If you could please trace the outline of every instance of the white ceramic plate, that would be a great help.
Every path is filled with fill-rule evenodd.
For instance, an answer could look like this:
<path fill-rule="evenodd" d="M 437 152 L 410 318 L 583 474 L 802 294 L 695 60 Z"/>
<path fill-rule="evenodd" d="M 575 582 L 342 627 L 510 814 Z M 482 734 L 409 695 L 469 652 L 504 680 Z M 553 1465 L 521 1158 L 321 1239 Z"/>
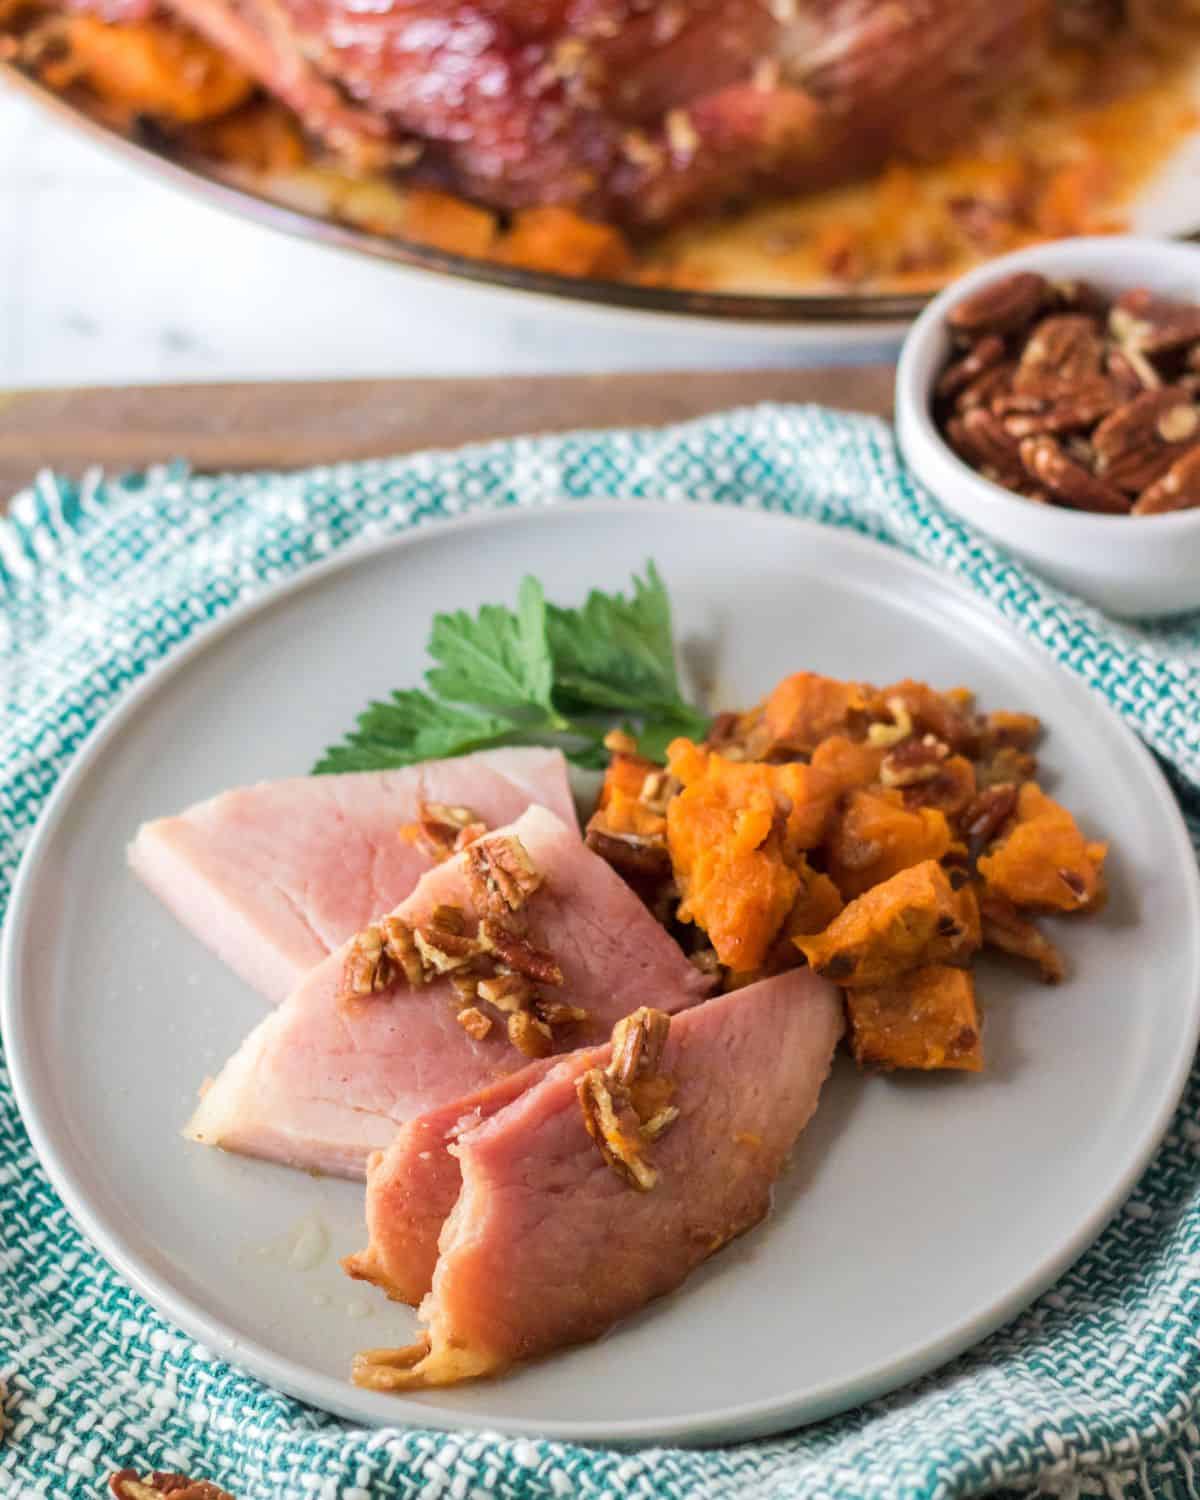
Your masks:
<path fill-rule="evenodd" d="M 1200 1011 L 1200 900 L 1195 862 L 1173 800 L 1148 754 L 1100 702 L 964 592 L 888 549 L 791 519 L 712 508 L 604 504 L 531 512 L 432 528 L 371 552 L 337 560 L 206 633 L 133 694 L 92 739 L 63 781 L 26 856 L 13 900 L 3 961 L 5 1044 L 20 1103 L 40 1157 L 75 1218 L 108 1259 L 169 1318 L 224 1357 L 304 1400 L 360 1421 L 465 1426 L 610 1442 L 731 1440 L 783 1428 L 846 1408 L 938 1365 L 1022 1308 L 1086 1247 L 1131 1188 L 1166 1126 L 1192 1058 Z M 868 1079 L 841 1063 L 778 1191 L 771 1220 L 708 1263 L 684 1288 L 600 1341 L 489 1382 L 404 1400 L 354 1389 L 345 1378 L 356 1347 L 408 1342 L 413 1315 L 342 1278 L 335 1257 L 362 1244 L 361 1190 L 186 1144 L 179 1134 L 202 1076 L 216 1069 L 262 1012 L 261 1003 L 187 935 L 125 871 L 123 847 L 138 823 L 235 784 L 304 771 L 370 697 L 417 681 L 433 611 L 513 596 L 523 571 L 536 570 L 555 599 L 579 599 L 590 585 L 619 586 L 646 556 L 657 559 L 671 587 L 685 656 L 721 703 L 747 703 L 797 667 L 885 681 L 907 674 L 977 688 L 985 705 L 1027 708 L 1045 717 L 1049 779 L 1092 832 L 1112 840 L 1112 901 L 1098 921 L 1059 925 L 1073 975 L 1060 990 L 1044 989 L 1018 968 L 982 967 L 989 1066 L 984 1076 Z"/>

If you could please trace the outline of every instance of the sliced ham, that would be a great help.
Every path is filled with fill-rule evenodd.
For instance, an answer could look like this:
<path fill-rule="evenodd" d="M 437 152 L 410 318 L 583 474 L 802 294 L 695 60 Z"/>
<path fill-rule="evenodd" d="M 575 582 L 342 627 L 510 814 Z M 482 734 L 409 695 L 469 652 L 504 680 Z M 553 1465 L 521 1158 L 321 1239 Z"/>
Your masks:
<path fill-rule="evenodd" d="M 318 964 L 282 1005 L 256 1028 L 205 1093 L 186 1134 L 206 1144 L 342 1176 L 363 1177 L 370 1152 L 389 1146 L 401 1124 L 424 1112 L 478 1091 L 528 1066 L 529 1059 L 510 1044 L 502 1024 L 478 1041 L 456 1019 L 460 1004 L 446 978 L 411 990 L 401 981 L 351 1008 L 338 1004 L 349 943 Z M 671 1013 L 703 997 L 710 985 L 619 877 L 582 843 L 576 830 L 542 808 L 530 808 L 503 833 L 518 837 L 545 882 L 525 908 L 529 938 L 557 958 L 565 980 L 554 997 L 588 1012 L 589 1020 L 554 1034 L 557 1051 L 602 1043 L 617 1020 L 647 1001 Z M 415 926 L 425 922 L 439 905 L 460 906 L 472 924 L 477 916 L 462 854 L 430 870 L 394 915 Z"/>
<path fill-rule="evenodd" d="M 557 750 L 521 748 L 487 752 L 390 771 L 293 778 L 229 791 L 178 814 L 142 825 L 128 852 L 132 868 L 175 916 L 243 979 L 273 1003 L 281 1002 L 319 962 L 374 918 L 397 907 L 433 863 L 433 857 L 399 836 L 400 826 L 416 822 L 422 802 L 471 807 L 489 827 L 503 826 L 535 804 L 547 807 L 573 829 L 576 824 L 565 759 Z"/>
<path fill-rule="evenodd" d="M 671 1022 L 660 1071 L 673 1080 L 679 1117 L 650 1148 L 658 1180 L 648 1192 L 636 1191 L 606 1163 L 584 1125 L 575 1082 L 595 1061 L 595 1054 L 573 1054 L 517 1098 L 447 1144 L 444 1122 L 431 1117 L 427 1150 L 442 1153 L 432 1168 L 409 1150 L 416 1137 L 403 1138 L 373 1167 L 367 1195 L 372 1247 L 351 1269 L 408 1294 L 429 1259 L 429 1223 L 405 1206 L 405 1183 L 418 1190 L 431 1179 L 441 1202 L 455 1161 L 462 1180 L 456 1203 L 442 1229 L 431 1291 L 420 1309 L 429 1334 L 430 1351 L 411 1368 L 389 1370 L 391 1388 L 440 1385 L 499 1371 L 514 1362 L 593 1337 L 682 1282 L 702 1260 L 762 1219 L 786 1157 L 814 1110 L 843 1026 L 839 992 L 807 970 L 796 970 L 731 993 L 680 1014 Z M 407 1249 L 391 1240 L 383 1217 L 394 1207 L 417 1244 Z"/>

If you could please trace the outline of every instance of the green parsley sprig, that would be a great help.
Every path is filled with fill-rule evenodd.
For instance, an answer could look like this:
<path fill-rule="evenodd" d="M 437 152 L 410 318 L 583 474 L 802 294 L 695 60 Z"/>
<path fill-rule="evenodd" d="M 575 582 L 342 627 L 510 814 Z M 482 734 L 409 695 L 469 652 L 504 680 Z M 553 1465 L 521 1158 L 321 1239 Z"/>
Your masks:
<path fill-rule="evenodd" d="M 607 762 L 602 738 L 617 723 L 635 734 L 642 754 L 659 761 L 675 736 L 703 737 L 710 720 L 683 699 L 677 674 L 669 597 L 652 561 L 643 579 L 634 574 L 630 595 L 592 591 L 582 607 L 571 609 L 548 604 L 540 581 L 528 575 L 520 586 L 516 610 L 488 603 L 474 617 L 463 610 L 435 616 L 427 649 L 435 664 L 425 674 L 426 688 L 395 691 L 386 702 L 372 702 L 343 741 L 329 749 L 314 768 L 316 774 L 391 768 L 505 745 L 558 744 L 577 765 L 596 768 Z"/>

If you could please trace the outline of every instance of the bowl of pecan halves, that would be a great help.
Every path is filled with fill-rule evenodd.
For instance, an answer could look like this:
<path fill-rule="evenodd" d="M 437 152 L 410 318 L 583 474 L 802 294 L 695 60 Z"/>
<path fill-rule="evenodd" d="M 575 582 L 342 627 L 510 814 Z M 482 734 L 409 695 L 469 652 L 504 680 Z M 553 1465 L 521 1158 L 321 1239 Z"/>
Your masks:
<path fill-rule="evenodd" d="M 1003 257 L 953 283 L 921 314 L 906 340 L 897 374 L 896 419 L 899 442 L 909 467 L 940 501 L 1043 574 L 1113 614 L 1156 617 L 1200 607 L 1200 247 L 1138 238 L 1106 237 L 1060 241 Z"/>

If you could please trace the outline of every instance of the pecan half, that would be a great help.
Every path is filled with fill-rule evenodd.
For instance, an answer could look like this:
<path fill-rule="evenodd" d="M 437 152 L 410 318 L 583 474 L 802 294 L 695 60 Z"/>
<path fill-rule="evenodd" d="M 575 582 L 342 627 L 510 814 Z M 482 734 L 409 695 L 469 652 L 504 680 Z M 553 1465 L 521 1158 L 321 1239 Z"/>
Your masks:
<path fill-rule="evenodd" d="M 537 947 L 525 937 L 493 919 L 485 918 L 479 926 L 479 941 L 484 951 L 492 954 L 511 970 L 537 983 L 559 986 L 563 983 L 562 970 L 552 954 L 546 950 Z"/>
<path fill-rule="evenodd" d="M 1177 459 L 1162 477 L 1142 492 L 1134 504 L 1132 514 L 1141 516 L 1166 513 L 1200 506 L 1200 445 L 1190 449 Z"/>
<path fill-rule="evenodd" d="M 1078 314 L 1055 314 L 1044 319 L 1036 325 L 1021 354 L 1012 387 L 1016 393 L 1036 396 L 1045 401 L 1055 401 L 1072 395 L 1081 387 L 1102 378 L 1104 347 L 1098 324 L 1091 316 Z"/>
<path fill-rule="evenodd" d="M 1005 352 L 1004 340 L 998 335 L 992 334 L 984 337 L 972 346 L 962 358 L 948 365 L 936 384 L 935 393 L 939 399 L 949 400 L 971 385 L 988 369 L 997 365 L 1003 360 Z"/>
<path fill-rule="evenodd" d="M 411 1345 L 398 1348 L 374 1348 L 361 1351 L 354 1356 L 351 1376 L 353 1384 L 363 1388 L 380 1391 L 392 1391 L 409 1385 L 408 1372 L 430 1353 L 431 1341 L 428 1334 L 424 1334 Z"/>
<path fill-rule="evenodd" d="M 1130 507 L 1129 499 L 1119 490 L 1098 478 L 1068 456 L 1059 443 L 1049 435 L 1025 439 L 1020 446 L 1020 458 L 1030 476 L 1046 488 L 1060 503 L 1076 509 L 1114 514 L 1126 514 Z"/>
<path fill-rule="evenodd" d="M 210 1481 L 193 1479 L 179 1473 L 155 1471 L 142 1475 L 132 1468 L 124 1468 L 109 1475 L 108 1488 L 115 1500 L 161 1500 L 166 1495 L 175 1500 L 234 1500 L 230 1493 Z"/>
<path fill-rule="evenodd" d="M 520 840 L 513 834 L 483 840 L 472 844 L 467 852 L 467 877 L 480 909 L 494 916 L 504 916 L 508 913 L 519 911 L 542 884 L 542 877 Z"/>
<path fill-rule="evenodd" d="M 947 424 L 947 435 L 953 447 L 970 465 L 998 483 L 1007 483 L 1021 477 L 1021 467 L 1018 440 L 1009 432 L 1003 422 L 991 409 L 981 407 L 973 407 Z"/>
<path fill-rule="evenodd" d="M 1033 272 L 1019 272 L 1000 280 L 992 282 L 958 303 L 951 311 L 947 319 L 948 325 L 955 334 L 970 338 L 976 338 L 991 334 L 1009 334 L 1025 326 L 1036 314 L 1047 295 L 1048 287 L 1045 278 Z"/>
<path fill-rule="evenodd" d="M 1109 483 L 1132 494 L 1138 494 L 1163 475 L 1182 451 L 1200 438 L 1200 410 L 1187 392 L 1175 387 L 1146 391 L 1114 411 L 1099 424 L 1092 436 L 1096 473 Z"/>
<path fill-rule="evenodd" d="M 1110 313 L 1109 322 L 1112 332 L 1127 350 L 1131 347 L 1150 357 L 1176 352 L 1200 340 L 1200 307 L 1177 302 L 1157 295 L 1146 288 L 1135 288 L 1121 294 L 1116 300 Z"/>
<path fill-rule="evenodd" d="M 1010 392 L 1012 376 L 1016 368 L 1016 361 L 1006 360 L 1001 363 L 992 366 L 960 391 L 954 403 L 956 410 L 963 413 L 977 406 L 992 408 L 993 402 Z"/>

